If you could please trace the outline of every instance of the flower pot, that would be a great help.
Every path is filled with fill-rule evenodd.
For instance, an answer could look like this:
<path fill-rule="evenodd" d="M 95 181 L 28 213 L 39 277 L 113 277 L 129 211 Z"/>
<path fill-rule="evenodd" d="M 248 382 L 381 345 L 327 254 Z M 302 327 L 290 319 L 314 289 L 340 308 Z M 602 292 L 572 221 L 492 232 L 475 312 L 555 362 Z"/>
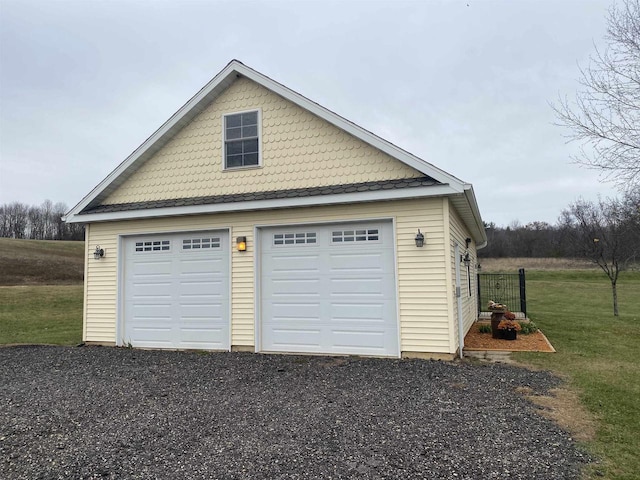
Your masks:
<path fill-rule="evenodd" d="M 504 329 L 506 330 L 502 330 L 503 334 L 503 338 L 506 340 L 516 340 L 517 336 L 517 330 L 515 329 Z"/>
<path fill-rule="evenodd" d="M 503 318 L 504 312 L 502 311 L 494 311 L 491 316 L 491 320 L 492 338 L 498 339 L 502 337 L 502 331 L 498 329 L 498 325 Z"/>

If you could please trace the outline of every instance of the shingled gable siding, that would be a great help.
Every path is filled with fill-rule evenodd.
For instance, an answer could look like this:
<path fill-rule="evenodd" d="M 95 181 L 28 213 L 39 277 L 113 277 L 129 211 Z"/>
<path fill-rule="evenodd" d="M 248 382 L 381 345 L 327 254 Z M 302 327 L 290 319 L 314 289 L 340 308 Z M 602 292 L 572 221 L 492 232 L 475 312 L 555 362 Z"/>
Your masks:
<path fill-rule="evenodd" d="M 476 276 L 477 254 L 474 241 L 469 246 L 468 250 L 471 260 L 470 274 L 471 278 L 471 295 L 469 295 L 469 286 L 467 269 L 463 262 L 460 266 L 461 282 L 461 291 L 463 326 L 465 335 L 471 327 L 473 322 L 477 320 L 477 291 Z M 455 262 L 461 259 L 455 257 L 454 250 L 454 246 L 456 242 L 460 245 L 460 255 L 464 255 L 466 251 L 466 246 L 465 239 L 471 237 L 471 235 L 458 214 L 453 205 L 449 204 L 450 243 L 451 255 L 451 267 L 453 282 L 453 290 L 455 293 Z M 454 295 L 454 303 L 453 308 L 454 312 L 452 329 L 453 328 L 455 332 L 453 349 L 458 349 L 458 332 L 457 309 L 457 302 Z"/>
<path fill-rule="evenodd" d="M 220 195 L 345 184 L 345 179 L 352 183 L 424 176 L 416 171 L 248 79 L 240 78 L 149 160 L 102 203 L 113 204 L 199 196 Z M 228 171 L 223 170 L 223 115 L 229 113 L 260 108 L 262 121 L 261 142 L 263 167 Z"/>
<path fill-rule="evenodd" d="M 87 276 L 86 341 L 106 343 L 115 343 L 116 337 L 118 235 L 174 231 L 205 230 L 231 227 L 231 237 L 248 236 L 248 252 L 232 252 L 232 346 L 254 346 L 254 225 L 299 223 L 302 218 L 305 223 L 384 218 L 396 218 L 399 299 L 401 326 L 401 352 L 416 352 L 451 353 L 450 344 L 451 323 L 448 314 L 446 271 L 449 266 L 444 253 L 445 226 L 444 211 L 445 200 L 439 199 L 407 200 L 347 205 L 226 214 L 190 216 L 100 223 L 91 224 L 87 241 L 90 246 L 98 244 L 108 252 L 99 262 L 89 257 Z M 419 227 L 425 233 L 426 241 L 424 248 L 416 248 L 414 238 Z"/>

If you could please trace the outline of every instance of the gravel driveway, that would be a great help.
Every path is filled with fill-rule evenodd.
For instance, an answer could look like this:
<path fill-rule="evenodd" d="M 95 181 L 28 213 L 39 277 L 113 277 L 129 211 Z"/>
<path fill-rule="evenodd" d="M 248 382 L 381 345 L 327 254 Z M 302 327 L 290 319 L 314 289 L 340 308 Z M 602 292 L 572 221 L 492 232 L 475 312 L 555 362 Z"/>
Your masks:
<path fill-rule="evenodd" d="M 532 372 L 505 365 L 480 365 L 414 360 L 397 360 L 218 353 L 144 351 L 101 347 L 0 347 L 0 478 L 214 478 L 237 479 L 332 478 L 525 479 L 578 478 L 578 468 L 588 460 L 558 426 L 534 413 L 534 408 L 514 389 L 527 386 L 542 395 L 560 382 L 547 372 Z"/>

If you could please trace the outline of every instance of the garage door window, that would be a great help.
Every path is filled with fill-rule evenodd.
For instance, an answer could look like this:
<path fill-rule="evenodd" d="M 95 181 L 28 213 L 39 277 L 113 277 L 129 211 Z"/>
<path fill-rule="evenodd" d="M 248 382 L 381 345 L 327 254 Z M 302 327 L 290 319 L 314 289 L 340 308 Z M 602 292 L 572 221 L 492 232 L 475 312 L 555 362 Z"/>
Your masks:
<path fill-rule="evenodd" d="M 273 239 L 273 245 L 285 245 L 308 244 L 316 244 L 317 237 L 315 232 L 300 232 L 298 233 L 284 233 L 274 234 Z"/>
<path fill-rule="evenodd" d="M 185 250 L 213 249 L 220 248 L 220 237 L 205 237 L 201 238 L 197 238 L 183 239 L 182 249 Z"/>
<path fill-rule="evenodd" d="M 357 229 L 353 230 L 341 230 L 332 232 L 332 243 L 362 242 L 376 242 L 380 240 L 379 229 Z"/>
<path fill-rule="evenodd" d="M 135 243 L 135 252 L 147 252 L 166 251 L 170 251 L 170 240 L 154 240 L 152 241 L 141 241 Z"/>

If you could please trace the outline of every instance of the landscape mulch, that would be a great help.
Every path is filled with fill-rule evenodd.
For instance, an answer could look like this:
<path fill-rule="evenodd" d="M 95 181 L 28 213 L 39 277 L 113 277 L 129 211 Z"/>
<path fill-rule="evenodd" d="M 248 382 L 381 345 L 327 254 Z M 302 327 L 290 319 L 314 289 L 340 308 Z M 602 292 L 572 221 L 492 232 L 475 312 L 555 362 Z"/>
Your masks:
<path fill-rule="evenodd" d="M 566 431 L 540 414 L 534 404 L 522 394 L 547 396 L 563 382 L 549 372 L 529 370 L 503 364 L 364 358 L 158 351 L 100 347 L 0 347 L 0 479 L 72 478 L 145 479 L 155 478 L 260 479 L 529 479 L 580 479 L 580 469 L 590 460 Z"/>
<path fill-rule="evenodd" d="M 553 353 L 555 350 L 544 334 L 539 330 L 534 333 L 526 334 L 518 333 L 516 340 L 493 339 L 491 333 L 480 333 L 479 330 L 480 323 L 476 322 L 472 326 L 470 330 L 465 337 L 464 342 L 464 349 L 471 351 L 516 351 L 539 352 L 546 352 Z"/>

